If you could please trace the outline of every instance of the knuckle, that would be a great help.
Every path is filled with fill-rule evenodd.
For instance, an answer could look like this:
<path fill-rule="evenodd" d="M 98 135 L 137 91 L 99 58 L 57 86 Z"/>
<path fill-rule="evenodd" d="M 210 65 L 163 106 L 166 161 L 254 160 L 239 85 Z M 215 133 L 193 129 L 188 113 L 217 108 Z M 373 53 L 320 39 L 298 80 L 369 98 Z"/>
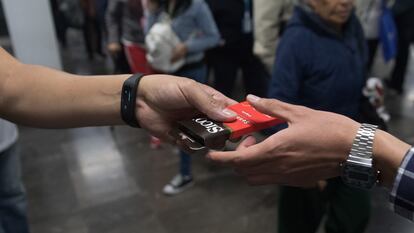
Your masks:
<path fill-rule="evenodd" d="M 273 113 L 278 107 L 277 103 L 273 100 L 268 99 L 264 100 L 263 105 L 264 106 L 268 106 Z"/>
<path fill-rule="evenodd" d="M 306 115 L 307 114 L 307 110 L 308 110 L 306 107 L 302 106 L 298 106 L 292 110 L 293 115 L 296 117 L 302 117 Z"/>
<path fill-rule="evenodd" d="M 192 90 L 198 86 L 198 83 L 195 81 L 191 79 L 185 78 L 182 83 L 182 86 L 186 89 Z"/>
<path fill-rule="evenodd" d="M 241 156 L 239 156 L 235 157 L 232 161 L 232 164 L 236 167 L 240 167 L 242 166 L 244 162 Z"/>
<path fill-rule="evenodd" d="M 212 112 L 215 110 L 212 108 L 219 107 L 220 105 L 217 100 L 213 97 L 211 98 L 210 98 L 209 102 L 210 108 L 208 110 Z"/>
<path fill-rule="evenodd" d="M 263 147 L 261 148 L 262 154 L 262 158 L 267 161 L 271 160 L 276 159 L 277 155 L 276 150 L 277 152 L 277 147 L 276 147 L 270 143 L 260 145 Z"/>

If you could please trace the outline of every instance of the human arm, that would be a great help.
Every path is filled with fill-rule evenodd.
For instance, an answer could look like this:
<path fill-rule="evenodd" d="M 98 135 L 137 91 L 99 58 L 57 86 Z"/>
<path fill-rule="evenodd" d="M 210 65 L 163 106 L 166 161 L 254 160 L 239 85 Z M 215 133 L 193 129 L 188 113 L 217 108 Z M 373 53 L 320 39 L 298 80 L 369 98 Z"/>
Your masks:
<path fill-rule="evenodd" d="M 128 77 L 125 75 L 107 77 L 101 76 L 91 76 L 88 78 L 66 73 L 40 66 L 22 64 L 0 48 L 0 110 L 1 108 L 0 117 L 4 118 L 17 123 L 25 125 L 49 128 L 115 124 L 122 124 L 119 114 L 118 97 L 120 98 L 120 88 L 123 82 Z"/>
<path fill-rule="evenodd" d="M 238 173 L 245 177 L 248 182 L 254 185 L 273 184 L 279 184 L 304 187 L 313 186 L 317 181 L 338 176 L 342 173 L 340 165 L 346 160 L 350 152 L 353 141 L 360 124 L 344 116 L 332 113 L 314 110 L 304 107 L 292 105 L 275 100 L 265 99 L 251 96 L 247 98 L 254 107 L 260 111 L 285 120 L 289 123 L 289 127 L 273 135 L 257 145 L 253 137 L 246 138 L 234 152 L 210 152 L 208 156 L 211 160 L 234 167 Z M 390 190 L 390 200 L 394 212 L 414 222 L 414 149 L 410 145 L 383 131 L 377 129 L 373 144 L 373 154 L 374 168 L 380 172 L 379 178 L 380 184 Z"/>
<path fill-rule="evenodd" d="M 263 99 L 250 96 L 248 100 L 255 108 L 262 112 L 287 121 L 290 127 L 273 135 L 257 145 L 254 138 L 250 137 L 243 141 L 236 152 L 210 152 L 209 157 L 214 161 L 230 165 L 235 167 L 239 173 L 245 177 L 250 184 L 269 184 L 274 183 L 295 186 L 309 186 L 320 180 L 335 177 L 341 174 L 340 164 L 346 160 L 360 124 L 344 116 L 332 113 L 314 110 L 305 107 L 287 104 L 277 100 Z M 411 146 L 381 130 L 377 130 L 374 142 L 373 152 L 374 156 L 374 165 L 381 173 L 380 180 L 382 185 L 388 188 L 392 187 L 395 176 L 403 158 Z"/>
<path fill-rule="evenodd" d="M 92 76 L 84 76 L 74 75 L 39 66 L 22 64 L 0 48 L 0 117 L 24 125 L 47 128 L 61 128 L 91 126 L 112 125 L 123 124 L 120 113 L 120 107 L 121 91 L 123 83 L 130 75 Z M 161 75 L 151 75 L 143 77 L 140 83 L 136 103 L 136 112 L 137 118 L 143 128 L 162 138 L 166 138 L 175 121 L 182 118 L 188 118 L 201 113 L 207 114 L 214 119 L 228 121 L 234 118 L 231 112 L 224 111 L 225 107 L 235 102 L 211 88 L 188 79 L 173 76 Z"/>

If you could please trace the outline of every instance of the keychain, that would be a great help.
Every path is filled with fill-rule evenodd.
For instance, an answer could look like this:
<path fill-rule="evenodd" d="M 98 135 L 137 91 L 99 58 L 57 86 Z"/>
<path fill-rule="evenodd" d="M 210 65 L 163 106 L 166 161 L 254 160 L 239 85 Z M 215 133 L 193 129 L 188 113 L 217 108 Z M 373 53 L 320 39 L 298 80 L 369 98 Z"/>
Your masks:
<path fill-rule="evenodd" d="M 172 136 L 188 149 L 194 152 L 206 149 L 211 149 L 220 150 L 224 148 L 227 140 L 232 139 L 237 139 L 249 134 L 284 123 L 284 121 L 259 112 L 247 102 L 243 102 L 227 107 L 237 114 L 236 120 L 232 122 L 221 122 L 215 121 L 203 116 L 177 122 L 177 127 L 169 133 Z"/>

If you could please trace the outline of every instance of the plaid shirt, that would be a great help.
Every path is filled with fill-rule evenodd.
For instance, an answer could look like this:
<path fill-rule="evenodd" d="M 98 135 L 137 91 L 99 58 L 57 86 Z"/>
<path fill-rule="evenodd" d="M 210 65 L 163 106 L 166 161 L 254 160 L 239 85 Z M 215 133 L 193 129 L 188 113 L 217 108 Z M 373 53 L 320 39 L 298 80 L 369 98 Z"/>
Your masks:
<path fill-rule="evenodd" d="M 394 212 L 414 222 L 414 146 L 407 153 L 398 171 L 394 184 L 393 188 L 390 195 L 390 201 L 392 205 Z"/>

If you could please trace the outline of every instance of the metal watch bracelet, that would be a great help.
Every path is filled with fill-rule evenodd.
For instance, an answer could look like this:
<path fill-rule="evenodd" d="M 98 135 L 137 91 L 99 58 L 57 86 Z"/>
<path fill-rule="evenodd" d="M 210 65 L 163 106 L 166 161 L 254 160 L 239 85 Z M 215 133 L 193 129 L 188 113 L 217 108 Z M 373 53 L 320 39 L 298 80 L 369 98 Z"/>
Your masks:
<path fill-rule="evenodd" d="M 377 126 L 369 124 L 362 124 L 357 133 L 352 146 L 349 156 L 344 164 L 342 165 L 343 169 L 342 177 L 345 183 L 349 185 L 357 188 L 366 189 L 370 189 L 374 187 L 378 182 L 378 177 L 379 171 L 375 170 L 373 163 L 373 145 Z"/>
<path fill-rule="evenodd" d="M 361 126 L 358 131 L 353 143 L 351 150 L 350 155 L 358 157 L 360 157 L 368 159 L 372 159 L 373 153 L 373 145 L 376 129 L 379 127 L 374 125 L 368 124 L 361 124 Z"/>

